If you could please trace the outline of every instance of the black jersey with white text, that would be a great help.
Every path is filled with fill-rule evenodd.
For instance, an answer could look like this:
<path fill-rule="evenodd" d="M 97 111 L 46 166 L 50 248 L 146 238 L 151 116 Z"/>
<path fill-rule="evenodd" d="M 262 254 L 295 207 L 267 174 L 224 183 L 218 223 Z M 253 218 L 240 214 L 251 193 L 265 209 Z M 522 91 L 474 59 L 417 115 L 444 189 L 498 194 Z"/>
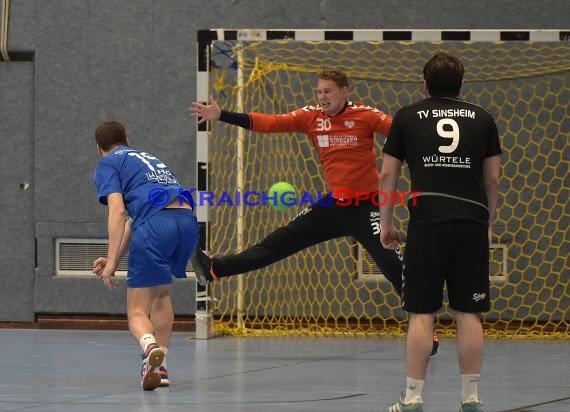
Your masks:
<path fill-rule="evenodd" d="M 411 190 L 422 193 L 417 197 L 417 206 L 410 205 L 410 219 L 434 222 L 458 219 L 474 220 L 484 222 L 488 221 L 488 203 L 483 178 L 483 161 L 487 158 L 501 153 L 497 126 L 489 112 L 477 105 L 454 98 L 431 97 L 400 109 L 395 117 L 383 152 L 408 163 L 412 183 Z"/>

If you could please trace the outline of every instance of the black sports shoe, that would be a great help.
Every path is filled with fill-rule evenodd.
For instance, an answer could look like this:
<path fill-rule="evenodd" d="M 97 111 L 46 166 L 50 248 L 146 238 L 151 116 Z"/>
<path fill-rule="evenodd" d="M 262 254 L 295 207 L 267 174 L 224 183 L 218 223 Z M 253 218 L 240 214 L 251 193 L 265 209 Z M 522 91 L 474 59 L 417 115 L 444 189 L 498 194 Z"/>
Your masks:
<path fill-rule="evenodd" d="M 197 282 L 202 286 L 206 286 L 210 282 L 214 280 L 213 276 L 211 274 L 211 264 L 212 266 L 211 258 L 207 255 L 198 247 L 196 251 L 191 258 L 191 263 L 195 273 Z"/>
<path fill-rule="evenodd" d="M 435 331 L 433 333 L 433 342 L 432 351 L 430 355 L 431 356 L 435 356 L 433 355 L 437 354 L 439 346 L 439 339 Z"/>

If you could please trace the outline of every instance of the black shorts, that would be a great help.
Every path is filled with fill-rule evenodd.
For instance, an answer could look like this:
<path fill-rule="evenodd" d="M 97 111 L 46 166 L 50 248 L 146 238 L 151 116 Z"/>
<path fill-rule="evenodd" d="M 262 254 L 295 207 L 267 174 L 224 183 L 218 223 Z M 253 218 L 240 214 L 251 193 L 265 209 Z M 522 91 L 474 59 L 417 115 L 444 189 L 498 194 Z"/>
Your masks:
<path fill-rule="evenodd" d="M 411 222 L 408 229 L 404 259 L 404 276 L 402 306 L 406 311 L 414 313 L 435 313 L 442 307 L 444 282 L 447 288 L 449 305 L 453 310 L 468 313 L 475 313 L 488 311 L 490 307 L 489 290 L 489 256 L 488 227 L 484 224 L 468 221 L 455 221 L 435 224 L 418 224 Z"/>

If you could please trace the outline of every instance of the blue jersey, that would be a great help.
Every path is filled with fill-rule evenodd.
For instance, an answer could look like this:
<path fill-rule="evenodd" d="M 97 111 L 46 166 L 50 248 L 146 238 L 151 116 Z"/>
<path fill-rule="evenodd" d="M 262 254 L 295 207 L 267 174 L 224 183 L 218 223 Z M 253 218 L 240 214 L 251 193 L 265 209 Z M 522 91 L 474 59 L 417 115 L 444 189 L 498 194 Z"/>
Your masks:
<path fill-rule="evenodd" d="M 98 199 L 102 204 L 107 204 L 107 196 L 113 193 L 121 193 L 128 213 L 133 220 L 133 230 L 138 226 L 177 198 L 191 200 L 190 196 L 178 182 L 173 172 L 157 158 L 148 153 L 125 146 L 119 146 L 98 162 L 94 172 L 94 182 L 96 187 Z"/>

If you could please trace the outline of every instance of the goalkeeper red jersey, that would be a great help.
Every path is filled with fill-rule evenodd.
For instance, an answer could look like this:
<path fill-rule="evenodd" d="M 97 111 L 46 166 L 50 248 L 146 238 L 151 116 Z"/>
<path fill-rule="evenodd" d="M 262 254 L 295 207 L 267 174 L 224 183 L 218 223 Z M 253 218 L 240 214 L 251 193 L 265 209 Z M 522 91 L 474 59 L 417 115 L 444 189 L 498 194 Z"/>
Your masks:
<path fill-rule="evenodd" d="M 344 110 L 335 116 L 331 117 L 323 113 L 320 106 L 307 106 L 284 115 L 272 115 L 253 112 L 249 114 L 251 122 L 251 130 L 263 133 L 288 132 L 301 132 L 308 135 L 317 151 L 320 162 L 323 167 L 328 190 L 333 193 L 340 193 L 347 189 L 353 192 L 374 192 L 379 190 L 379 174 L 376 162 L 377 158 L 375 147 L 374 134 L 379 133 L 387 137 L 392 123 L 392 118 L 378 109 L 359 103 L 348 102 Z"/>

